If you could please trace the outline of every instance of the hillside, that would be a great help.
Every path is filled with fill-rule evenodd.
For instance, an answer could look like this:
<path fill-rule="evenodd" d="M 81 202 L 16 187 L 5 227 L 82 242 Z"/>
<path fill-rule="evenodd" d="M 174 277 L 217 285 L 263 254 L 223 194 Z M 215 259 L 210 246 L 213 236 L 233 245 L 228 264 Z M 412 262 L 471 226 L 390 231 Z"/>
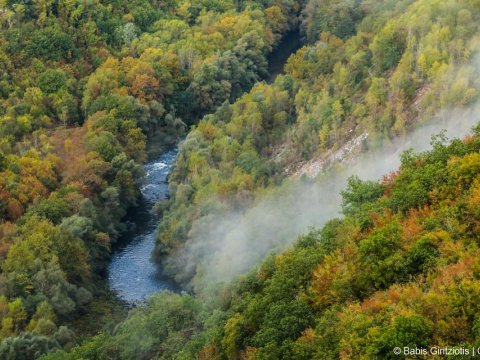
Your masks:
<path fill-rule="evenodd" d="M 435 139 L 433 151 L 423 153 L 404 152 L 400 169 L 377 182 L 363 182 L 353 176 L 343 194 L 343 219 L 333 219 L 320 231 L 314 231 L 298 239 L 295 247 L 264 262 L 258 271 L 245 278 L 232 293 L 228 316 L 221 333 L 207 348 L 230 357 L 262 358 L 321 359 L 350 358 L 354 359 L 397 358 L 393 353 L 394 347 L 470 346 L 479 345 L 476 329 L 478 274 L 478 204 L 476 200 L 479 170 L 479 128 L 463 141 L 455 140 L 447 144 L 440 138 Z"/>
<path fill-rule="evenodd" d="M 452 128 L 465 125 L 454 113 L 477 112 L 479 90 L 480 0 L 164 0 L 19 1 L 0 0 L 0 359 L 11 359 L 354 359 L 396 358 L 393 347 L 478 346 L 478 239 L 480 219 L 480 126 L 464 139 L 447 140 L 441 133 L 432 139 L 432 151 L 403 153 L 399 169 L 375 181 L 351 177 L 342 194 L 342 214 L 326 223 L 328 200 L 338 195 L 323 187 L 325 201 L 314 209 L 308 204 L 309 192 L 322 187 L 325 166 L 374 147 L 381 152 L 385 143 L 395 144 L 399 136 L 408 139 L 419 126 L 439 117 Z M 106 275 L 112 252 L 128 225 L 127 213 L 138 210 L 145 178 L 144 163 L 178 144 L 179 152 L 169 179 L 170 196 L 154 207 L 160 219 L 153 257 L 163 275 L 185 291 L 154 293 L 145 304 L 126 304 L 107 286 Z M 269 61 L 284 39 L 299 31 L 304 46 L 289 57 L 283 74 L 268 74 Z M 285 210 L 288 221 L 268 209 L 285 205 L 281 196 L 294 197 L 303 189 L 294 206 Z M 284 229 L 299 219 L 322 227 L 301 235 L 296 227 Z M 223 235 L 228 229 L 250 239 L 242 244 Z M 263 221 L 253 227 L 242 216 L 262 217 Z M 271 207 L 258 206 L 268 199 Z M 284 227 L 268 226 L 281 221 Z"/>
<path fill-rule="evenodd" d="M 480 285 L 478 251 L 480 215 L 479 211 L 480 131 L 478 126 L 472 135 L 461 141 L 457 139 L 448 143 L 441 135 L 433 139 L 433 150 L 422 153 L 404 152 L 400 170 L 387 175 L 380 181 L 363 181 L 353 176 L 343 194 L 343 219 L 331 219 L 322 230 L 314 230 L 298 238 L 296 245 L 282 254 L 269 256 L 258 269 L 217 292 L 216 303 L 183 295 L 165 293 L 152 296 L 147 305 L 135 309 L 113 334 L 99 335 L 67 355 L 49 356 L 44 359 L 106 358 L 132 359 L 167 358 L 184 359 L 395 359 L 394 347 L 424 348 L 450 346 L 469 348 L 480 345 L 477 330 Z"/>
<path fill-rule="evenodd" d="M 69 348 L 85 336 L 110 326 L 123 316 L 121 305 L 107 289 L 104 278 L 112 247 L 125 229 L 124 216 L 137 203 L 144 175 L 142 165 L 150 154 L 156 154 L 175 144 L 200 117 L 226 101 L 232 101 L 256 82 L 268 76 L 266 59 L 285 33 L 296 26 L 301 3 L 293 1 L 129 1 L 0 1 L 0 309 L 0 358 L 36 358 L 42 354 L 60 348 Z"/>
<path fill-rule="evenodd" d="M 321 1 L 311 1 L 306 4 L 301 27 L 310 45 L 304 47 L 288 59 L 285 76 L 278 76 L 274 84 L 260 83 L 230 106 L 226 104 L 214 113 L 203 118 L 182 144 L 175 168 L 170 177 L 171 198 L 169 203 L 163 204 L 163 220 L 160 225 L 155 256 L 166 273 L 185 286 L 191 287 L 202 270 L 196 268 L 202 261 L 202 253 L 184 260 L 183 251 L 186 243 L 195 249 L 196 233 L 201 229 L 211 227 L 217 217 L 229 212 L 242 211 L 293 174 L 301 172 L 305 163 L 312 159 L 318 162 L 328 158 L 350 141 L 360 138 L 359 149 L 365 143 L 374 144 L 382 140 L 406 134 L 418 125 L 451 108 L 464 108 L 476 102 L 480 87 L 478 80 L 479 15 L 477 2 L 420 0 L 416 1 Z M 325 17 L 328 12 L 347 13 L 349 17 L 339 16 Z M 349 31 L 345 32 L 345 20 L 350 24 Z"/>

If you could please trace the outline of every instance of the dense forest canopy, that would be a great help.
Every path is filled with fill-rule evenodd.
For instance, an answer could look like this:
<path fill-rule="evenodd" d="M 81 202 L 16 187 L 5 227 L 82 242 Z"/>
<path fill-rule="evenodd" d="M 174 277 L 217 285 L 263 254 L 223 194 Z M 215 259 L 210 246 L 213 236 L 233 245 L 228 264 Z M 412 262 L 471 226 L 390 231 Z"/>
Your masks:
<path fill-rule="evenodd" d="M 136 204 L 143 175 L 142 163 L 146 160 L 148 151 L 158 152 L 173 144 L 204 114 L 226 101 L 232 101 L 255 83 L 268 76 L 266 58 L 279 42 L 284 33 L 297 26 L 301 3 L 293 1 L 85 1 L 0 1 L 0 291 L 1 295 L 0 358 L 33 358 L 59 347 L 71 347 L 82 335 L 100 328 L 109 321 L 109 301 L 102 280 L 112 245 L 124 229 L 123 219 L 127 209 Z M 96 315 L 101 314 L 102 322 L 91 321 Z"/>
<path fill-rule="evenodd" d="M 393 358 L 393 346 L 478 345 L 478 189 L 480 129 L 464 140 L 433 139 L 433 150 L 417 154 L 404 152 L 400 169 L 379 181 L 363 181 L 353 176 L 343 194 L 343 217 L 298 238 L 294 247 L 265 259 L 256 269 L 228 283 L 205 286 L 202 254 L 182 262 L 179 254 L 216 215 L 232 211 L 241 212 L 300 172 L 308 160 L 327 160 L 353 139 L 367 139 L 371 143 L 401 135 L 445 109 L 469 107 L 477 101 L 479 89 L 480 0 L 138 0 L 132 1 L 0 0 L 0 359 L 280 359 Z M 124 309 L 105 287 L 104 277 L 112 246 L 125 229 L 124 214 L 138 203 L 144 163 L 150 155 L 164 151 L 185 136 L 170 181 L 171 198 L 157 205 L 162 217 L 153 259 L 191 294 L 158 293 L 124 317 Z M 268 57 L 290 31 L 299 31 L 305 45 L 288 59 L 284 73 L 268 84 Z"/>
<path fill-rule="evenodd" d="M 424 122 L 446 109 L 465 107 L 475 103 L 480 89 L 478 60 L 479 36 L 479 3 L 474 1 L 309 1 L 301 18 L 301 27 L 311 45 L 305 46 L 288 59 L 285 76 L 279 76 L 273 84 L 260 83 L 234 103 L 222 105 L 216 112 L 203 118 L 183 143 L 170 182 L 172 196 L 160 225 L 155 256 L 162 263 L 165 272 L 187 286 L 194 286 L 197 277 L 202 277 L 201 256 L 188 258 L 188 264 L 181 260 L 184 244 L 191 243 L 199 229 L 209 226 L 213 215 L 241 209 L 255 202 L 258 195 L 279 184 L 312 158 L 328 158 L 351 139 L 367 137 L 371 143 L 405 134 L 417 124 Z M 352 15 L 355 32 L 335 35 L 335 31 L 309 35 L 308 26 L 321 25 L 327 10 L 331 12 L 345 11 Z M 328 17 L 328 25 L 332 30 L 342 26 L 343 16 Z"/>
<path fill-rule="evenodd" d="M 69 353 L 59 353 L 44 357 L 48 360 L 89 358 L 148 359 L 152 358 L 171 359 L 394 359 L 399 357 L 392 352 L 393 347 L 425 348 L 453 344 L 467 348 L 478 345 L 479 268 L 478 251 L 479 217 L 480 130 L 478 126 L 470 137 L 447 142 L 443 136 L 434 137 L 432 151 L 420 153 L 404 152 L 399 170 L 387 175 L 381 181 L 363 181 L 353 176 L 343 194 L 343 219 L 331 219 L 321 230 L 314 230 L 298 238 L 294 246 L 281 254 L 269 256 L 259 268 L 216 292 L 215 300 L 168 293 L 162 293 L 151 297 L 147 304 L 132 311 L 113 333 L 103 333 L 89 340 Z"/>

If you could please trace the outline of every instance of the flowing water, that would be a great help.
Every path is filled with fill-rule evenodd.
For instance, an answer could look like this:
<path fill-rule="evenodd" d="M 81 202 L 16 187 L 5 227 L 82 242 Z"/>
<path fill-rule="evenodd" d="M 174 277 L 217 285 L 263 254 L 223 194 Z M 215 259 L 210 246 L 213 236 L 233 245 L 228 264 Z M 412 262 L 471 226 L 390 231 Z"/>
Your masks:
<path fill-rule="evenodd" d="M 173 149 L 161 155 L 156 159 L 147 163 L 144 168 L 146 173 L 145 182 L 141 189 L 142 195 L 138 206 L 132 209 L 126 221 L 130 228 L 120 239 L 113 252 L 108 271 L 108 283 L 121 299 L 129 303 L 138 303 L 144 301 L 148 295 L 154 292 L 167 289 L 175 291 L 179 289 L 169 280 L 160 276 L 157 265 L 150 260 L 155 241 L 155 236 L 159 218 L 154 209 L 155 203 L 168 197 L 168 188 L 167 177 L 175 161 L 178 149 Z"/>
<path fill-rule="evenodd" d="M 431 135 L 445 128 L 451 137 L 460 137 L 468 133 L 470 129 L 476 122 L 479 106 L 464 113 L 451 112 L 411 133 L 405 138 L 396 140 L 374 151 L 361 155 L 343 169 L 339 169 L 325 175 L 322 181 L 309 187 L 298 184 L 281 196 L 268 197 L 251 209 L 240 214 L 224 214 L 224 218 L 210 218 L 215 223 L 210 227 L 206 227 L 212 231 L 192 240 L 192 249 L 185 249 L 186 257 L 193 263 L 200 261 L 206 262 L 207 276 L 217 281 L 224 280 L 247 270 L 273 249 L 280 249 L 290 244 L 300 234 L 305 232 L 311 226 L 321 227 L 327 219 L 337 216 L 340 208 L 340 190 L 344 189 L 348 175 L 357 174 L 363 179 L 377 179 L 384 174 L 397 168 L 401 151 L 410 147 L 420 151 L 428 148 Z M 126 222 L 131 225 L 129 230 L 120 240 L 113 253 L 108 273 L 109 286 L 125 301 L 131 304 L 142 302 L 151 293 L 167 289 L 179 291 L 170 280 L 160 276 L 157 265 L 150 261 L 151 254 L 154 247 L 156 231 L 160 219 L 154 210 L 155 203 L 168 197 L 167 177 L 175 161 L 177 148 L 165 153 L 145 165 L 146 176 L 145 185 L 141 188 L 143 196 L 138 207 L 132 209 Z M 281 72 L 289 54 L 300 46 L 299 34 L 292 32 L 285 37 L 281 44 L 269 58 L 271 81 Z"/>
<path fill-rule="evenodd" d="M 156 159 L 145 165 L 146 176 L 145 183 L 141 190 L 143 195 L 137 207 L 131 209 L 126 220 L 129 229 L 119 240 L 114 249 L 108 269 L 108 281 L 110 288 L 114 290 L 119 297 L 126 302 L 132 304 L 143 302 L 151 293 L 167 289 L 175 291 L 180 291 L 171 280 L 161 276 L 157 265 L 150 260 L 151 254 L 154 247 L 157 226 L 160 219 L 154 210 L 154 206 L 158 201 L 168 197 L 168 186 L 167 177 L 174 163 L 178 150 L 174 149 L 161 155 Z M 289 56 L 301 46 L 299 31 L 292 31 L 286 34 L 279 45 L 268 58 L 270 75 L 267 81 L 272 83 L 278 74 L 282 73 Z"/>

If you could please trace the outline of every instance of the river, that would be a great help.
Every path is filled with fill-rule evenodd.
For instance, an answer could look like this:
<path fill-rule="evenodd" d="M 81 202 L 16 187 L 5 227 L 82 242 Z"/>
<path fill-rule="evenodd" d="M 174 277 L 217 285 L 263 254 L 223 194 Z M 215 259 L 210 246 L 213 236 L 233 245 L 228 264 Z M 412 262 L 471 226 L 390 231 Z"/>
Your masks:
<path fill-rule="evenodd" d="M 175 161 L 178 149 L 176 148 L 159 156 L 145 165 L 146 176 L 145 183 L 141 190 L 142 196 L 137 207 L 131 209 L 125 221 L 129 228 L 122 236 L 114 248 L 108 268 L 108 282 L 110 287 L 120 299 L 130 304 L 142 303 L 151 293 L 163 290 L 180 291 L 170 279 L 162 277 L 157 265 L 150 260 L 155 241 L 157 227 L 160 219 L 154 210 L 155 203 L 168 197 L 168 184 L 167 177 Z M 277 75 L 283 73 L 285 64 L 291 54 L 301 46 L 300 35 L 298 31 L 291 31 L 284 36 L 280 44 L 268 57 L 269 67 L 269 77 L 265 80 L 270 83 L 274 81 Z"/>
<path fill-rule="evenodd" d="M 477 106 L 469 111 L 464 112 L 451 112 L 425 124 L 405 137 L 397 139 L 372 152 L 363 153 L 344 169 L 340 168 L 330 173 L 326 173 L 320 182 L 304 185 L 300 182 L 294 186 L 285 190 L 281 196 L 267 197 L 255 206 L 241 214 L 223 214 L 217 218 L 211 218 L 215 226 L 207 227 L 211 233 L 198 235 L 207 241 L 191 240 L 192 249 L 185 249 L 194 262 L 204 262 L 207 276 L 218 281 L 223 281 L 246 271 L 273 249 L 278 250 L 290 245 L 297 236 L 312 226 L 321 227 L 327 219 L 338 216 L 341 200 L 339 193 L 345 186 L 348 175 L 357 174 L 363 179 L 376 179 L 398 167 L 401 151 L 410 148 L 420 151 L 428 149 L 431 135 L 445 128 L 451 137 L 461 137 L 468 133 L 476 121 Z M 175 161 L 178 149 L 172 149 L 145 165 L 146 177 L 145 185 L 141 189 L 143 195 L 138 207 L 132 209 L 126 222 L 131 224 L 130 229 L 120 240 L 113 252 L 108 274 L 109 285 L 124 302 L 132 304 L 144 301 L 149 294 L 166 289 L 179 291 L 171 281 L 160 276 L 157 265 L 149 261 L 154 246 L 159 217 L 154 210 L 155 203 L 168 197 L 168 188 L 167 177 Z M 277 72 L 284 69 L 276 65 Z"/>
<path fill-rule="evenodd" d="M 293 30 L 287 33 L 286 33 L 278 47 L 268 56 L 268 67 L 269 77 L 266 79 L 268 83 L 273 83 L 278 74 L 283 74 L 285 65 L 287 62 L 289 57 L 299 49 L 302 45 L 301 38 L 300 34 L 298 30 Z"/>
<path fill-rule="evenodd" d="M 161 155 L 156 159 L 149 162 L 144 166 L 146 174 L 144 184 L 141 189 L 142 196 L 139 201 L 139 205 L 131 210 L 125 221 L 129 228 L 119 240 L 114 248 L 108 270 L 108 281 L 110 288 L 114 290 L 118 297 L 128 303 L 133 304 L 143 302 L 148 295 L 154 292 L 168 289 L 178 291 L 174 284 L 169 280 L 160 276 L 157 265 L 150 260 L 151 253 L 154 247 L 156 231 L 158 225 L 159 217 L 154 210 L 154 206 L 158 201 L 168 197 L 168 184 L 167 177 L 174 163 L 178 150 L 175 148 Z"/>

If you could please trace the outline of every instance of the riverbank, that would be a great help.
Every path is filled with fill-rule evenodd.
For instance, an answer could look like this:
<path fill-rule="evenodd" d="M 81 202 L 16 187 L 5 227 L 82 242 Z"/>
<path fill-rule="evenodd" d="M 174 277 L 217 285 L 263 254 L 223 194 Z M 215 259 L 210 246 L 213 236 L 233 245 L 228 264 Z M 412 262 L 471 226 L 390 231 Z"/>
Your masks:
<path fill-rule="evenodd" d="M 167 199 L 169 195 L 167 178 L 174 163 L 178 151 L 176 147 L 145 164 L 145 181 L 141 189 L 141 197 L 137 206 L 130 211 L 129 215 L 125 220 L 129 229 L 123 234 L 115 246 L 111 256 L 111 260 L 108 267 L 108 283 L 111 289 L 117 294 L 119 298 L 127 303 L 132 304 L 143 302 L 151 293 L 163 290 L 179 291 L 179 289 L 172 280 L 162 276 L 156 265 L 149 260 L 154 246 L 155 236 L 158 223 L 161 219 L 155 209 L 156 202 Z"/>
<path fill-rule="evenodd" d="M 177 292 L 181 290 L 174 280 L 164 274 L 160 268 L 161 265 L 154 264 L 150 260 L 154 245 L 157 227 L 161 219 L 155 211 L 155 204 L 161 200 L 165 200 L 169 197 L 168 184 L 168 176 L 174 164 L 178 150 L 176 146 L 174 148 L 161 153 L 161 148 L 157 146 L 150 146 L 149 155 L 150 160 L 145 164 L 144 168 L 146 173 L 145 182 L 141 189 L 142 195 L 139 200 L 138 205 L 130 209 L 124 221 L 127 226 L 127 230 L 118 240 L 113 249 L 107 272 L 107 283 L 120 300 L 128 304 L 137 304 L 143 302 L 150 294 L 158 291 L 167 290 Z M 269 62 L 269 74 L 268 82 L 273 82 L 276 77 L 284 71 L 284 67 L 291 53 L 301 46 L 299 30 L 295 30 L 287 33 L 282 39 L 280 43 L 268 58 Z"/>

